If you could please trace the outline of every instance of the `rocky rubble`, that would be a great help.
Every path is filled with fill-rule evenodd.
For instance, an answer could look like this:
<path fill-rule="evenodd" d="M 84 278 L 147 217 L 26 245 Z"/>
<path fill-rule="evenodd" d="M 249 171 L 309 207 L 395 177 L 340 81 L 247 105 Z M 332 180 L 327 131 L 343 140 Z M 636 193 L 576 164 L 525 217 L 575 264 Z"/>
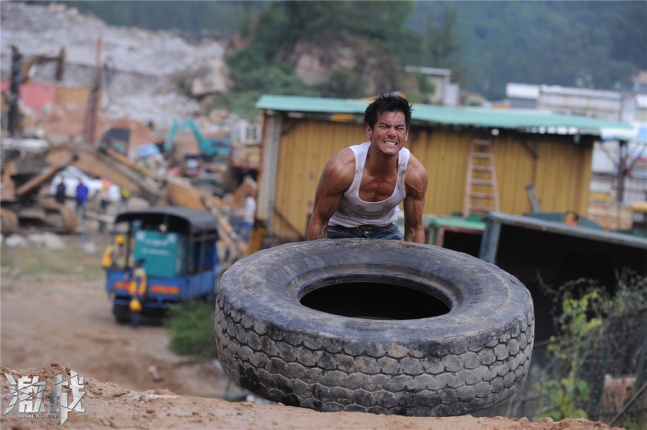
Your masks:
<path fill-rule="evenodd" d="M 174 89 L 174 80 L 177 74 L 190 74 L 224 58 L 223 44 L 214 41 L 193 45 L 172 32 L 164 31 L 153 32 L 135 28 L 109 26 L 98 18 L 80 14 L 76 9 L 57 4 L 41 5 L 1 1 L 0 5 L 1 65 L 3 80 L 8 79 L 11 62 L 11 45 L 15 45 L 24 56 L 41 55 L 56 56 L 61 48 L 65 48 L 66 59 L 64 79 L 60 85 L 71 87 L 91 86 L 93 80 L 97 49 L 97 40 L 101 38 L 101 61 L 110 67 L 109 80 L 103 79 L 104 105 L 103 112 L 115 118 L 127 117 L 144 122 L 151 120 L 162 126 L 170 125 L 173 119 L 193 116 L 200 108 L 196 101 L 176 93 Z M 53 82 L 53 64 L 39 66 L 34 79 L 40 82 Z"/>

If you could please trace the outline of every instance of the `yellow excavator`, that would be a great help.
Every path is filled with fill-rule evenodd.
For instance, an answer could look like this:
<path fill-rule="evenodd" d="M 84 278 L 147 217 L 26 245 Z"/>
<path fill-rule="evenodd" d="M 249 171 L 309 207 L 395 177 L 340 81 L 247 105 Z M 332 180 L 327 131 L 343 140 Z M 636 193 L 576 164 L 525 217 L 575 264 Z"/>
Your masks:
<path fill-rule="evenodd" d="M 73 232 L 77 224 L 76 214 L 73 210 L 55 202 L 41 195 L 40 190 L 42 185 L 50 181 L 56 174 L 74 161 L 74 157 L 69 157 L 58 164 L 43 168 L 46 164 L 42 153 L 32 156 L 18 157 L 7 161 L 3 166 L 0 199 L 0 208 L 1 230 L 3 235 L 14 234 L 22 223 L 37 222 L 44 225 L 57 232 L 66 233 Z"/>

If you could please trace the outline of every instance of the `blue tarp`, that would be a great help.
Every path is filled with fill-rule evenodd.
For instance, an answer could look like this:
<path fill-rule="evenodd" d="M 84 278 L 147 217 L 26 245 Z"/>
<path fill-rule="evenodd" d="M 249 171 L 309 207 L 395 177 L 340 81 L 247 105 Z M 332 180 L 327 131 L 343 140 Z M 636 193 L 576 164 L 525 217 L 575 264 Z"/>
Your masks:
<path fill-rule="evenodd" d="M 156 144 L 152 143 L 148 144 L 145 144 L 138 147 L 137 146 L 137 150 L 138 158 L 146 158 L 154 155 L 158 155 L 161 154 L 159 148 Z"/>

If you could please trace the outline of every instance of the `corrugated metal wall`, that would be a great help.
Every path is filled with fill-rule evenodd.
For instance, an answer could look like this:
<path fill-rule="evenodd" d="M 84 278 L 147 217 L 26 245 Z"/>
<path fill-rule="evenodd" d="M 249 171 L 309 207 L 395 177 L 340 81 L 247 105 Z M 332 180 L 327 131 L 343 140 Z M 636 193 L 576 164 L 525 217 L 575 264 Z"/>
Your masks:
<path fill-rule="evenodd" d="M 305 235 L 308 217 L 313 208 L 316 188 L 321 173 L 327 161 L 334 155 L 351 144 L 367 141 L 362 125 L 306 120 L 285 120 L 282 129 L 286 132 L 281 136 L 278 152 L 272 233 L 281 236 L 292 236 L 296 233 Z"/>
<path fill-rule="evenodd" d="M 497 182 L 502 212 L 520 215 L 531 210 L 525 186 L 533 182 L 543 212 L 574 210 L 586 214 L 591 172 L 592 145 L 572 144 L 572 137 L 565 136 L 517 134 L 490 135 L 496 168 Z M 349 145 L 366 141 L 362 124 L 337 123 L 304 119 L 286 119 L 283 123 L 278 152 L 276 171 L 276 185 L 273 191 L 274 212 L 272 216 L 271 234 L 279 236 L 298 238 L 305 235 L 308 216 L 312 211 L 316 187 L 322 170 L 328 159 Z M 470 141 L 482 137 L 476 132 L 439 128 L 412 127 L 407 145 L 429 172 L 429 184 L 426 196 L 425 214 L 447 215 L 462 211 L 463 207 Z"/>

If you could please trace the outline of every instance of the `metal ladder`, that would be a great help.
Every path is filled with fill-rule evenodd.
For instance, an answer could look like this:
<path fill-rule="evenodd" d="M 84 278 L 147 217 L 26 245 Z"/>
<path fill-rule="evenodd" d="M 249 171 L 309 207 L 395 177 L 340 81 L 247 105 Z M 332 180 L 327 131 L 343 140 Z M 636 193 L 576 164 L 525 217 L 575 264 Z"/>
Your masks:
<path fill-rule="evenodd" d="M 491 151 L 491 142 L 483 140 L 473 140 L 470 144 L 470 151 L 468 159 L 468 164 L 463 211 L 463 218 L 475 213 L 483 214 L 492 211 L 499 211 L 500 207 L 495 168 L 494 157 Z"/>

